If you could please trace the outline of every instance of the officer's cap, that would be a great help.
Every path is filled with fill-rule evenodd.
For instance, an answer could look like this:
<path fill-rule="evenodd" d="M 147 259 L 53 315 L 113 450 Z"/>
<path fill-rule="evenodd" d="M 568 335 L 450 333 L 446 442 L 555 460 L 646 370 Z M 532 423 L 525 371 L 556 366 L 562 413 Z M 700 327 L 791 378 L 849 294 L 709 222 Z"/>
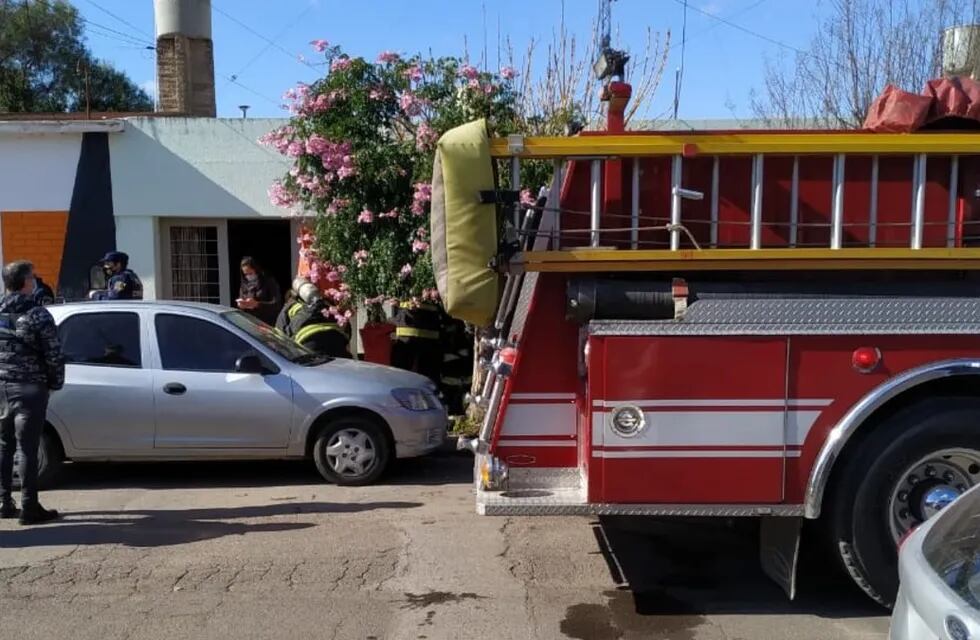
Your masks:
<path fill-rule="evenodd" d="M 103 263 L 117 263 L 128 264 L 128 256 L 125 252 L 111 251 L 106 253 L 102 260 Z"/>

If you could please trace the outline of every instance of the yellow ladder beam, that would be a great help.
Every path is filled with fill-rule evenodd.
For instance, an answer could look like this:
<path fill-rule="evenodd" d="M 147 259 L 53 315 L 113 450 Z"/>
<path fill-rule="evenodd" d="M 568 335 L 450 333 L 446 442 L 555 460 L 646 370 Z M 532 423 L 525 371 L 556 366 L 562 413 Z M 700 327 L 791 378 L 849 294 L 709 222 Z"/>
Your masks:
<path fill-rule="evenodd" d="M 695 151 L 697 155 L 774 154 L 794 155 L 851 153 L 856 154 L 980 154 L 980 134 L 971 132 L 895 134 L 835 132 L 820 133 L 767 133 L 681 134 L 589 135 L 574 137 L 525 137 L 519 141 L 500 138 L 491 140 L 490 148 L 492 156 L 498 158 L 529 158 L 628 157 L 683 154 Z"/>
<path fill-rule="evenodd" d="M 818 248 L 756 249 L 656 250 L 619 250 L 582 248 L 563 251 L 531 251 L 515 255 L 509 262 L 509 270 L 513 272 L 560 272 L 701 271 L 876 270 L 980 270 L 980 248 L 927 248 L 919 249 L 897 248 L 860 248 L 826 249 Z"/>

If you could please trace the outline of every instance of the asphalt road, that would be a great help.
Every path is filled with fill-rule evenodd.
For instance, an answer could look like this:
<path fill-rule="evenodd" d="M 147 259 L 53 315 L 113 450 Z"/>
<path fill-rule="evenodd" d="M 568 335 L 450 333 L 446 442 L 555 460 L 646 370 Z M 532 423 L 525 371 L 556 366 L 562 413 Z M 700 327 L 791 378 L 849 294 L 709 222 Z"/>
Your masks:
<path fill-rule="evenodd" d="M 44 504 L 67 512 L 60 524 L 23 529 L 11 521 L 0 521 L 0 639 L 261 638 L 413 639 L 476 638 L 497 640 L 538 638 L 687 640 L 700 639 L 884 639 L 888 619 L 843 578 L 828 574 L 818 560 L 805 567 L 799 599 L 792 603 L 758 571 L 752 522 L 555 518 L 488 518 L 475 515 L 470 483 L 471 459 L 457 454 L 400 463 L 382 485 L 351 490 L 325 485 L 304 464 L 109 465 L 72 469 L 60 490 L 43 493 Z"/>

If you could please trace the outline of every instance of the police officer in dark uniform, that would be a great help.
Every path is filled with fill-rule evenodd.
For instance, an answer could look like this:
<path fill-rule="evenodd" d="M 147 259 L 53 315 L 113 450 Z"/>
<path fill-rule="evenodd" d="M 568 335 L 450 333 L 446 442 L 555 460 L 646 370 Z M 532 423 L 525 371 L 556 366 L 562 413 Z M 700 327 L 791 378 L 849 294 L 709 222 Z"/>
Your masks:
<path fill-rule="evenodd" d="M 293 287 L 287 294 L 287 300 L 276 321 L 276 328 L 297 343 L 317 353 L 333 357 L 350 358 L 349 341 L 350 337 L 346 329 L 324 315 L 323 310 L 328 307 L 316 286 L 304 278 L 297 278 L 293 283 Z"/>
<path fill-rule="evenodd" d="M 36 305 L 41 306 L 52 304 L 54 301 L 54 293 L 50 286 L 43 282 L 40 276 L 35 274 L 35 287 L 32 295 Z"/>
<path fill-rule="evenodd" d="M 401 302 L 393 318 L 396 328 L 392 338 L 391 362 L 392 366 L 416 372 L 429 377 L 434 383 L 439 384 L 442 361 L 442 348 L 440 340 L 441 317 L 439 307 L 430 303 Z"/>
<path fill-rule="evenodd" d="M 111 300 L 142 299 L 142 283 L 136 274 L 128 268 L 129 256 L 124 252 L 112 251 L 105 254 L 102 261 L 104 270 L 108 278 L 106 291 L 93 292 L 90 297 L 101 300 Z"/>
<path fill-rule="evenodd" d="M 37 524 L 57 519 L 58 511 L 43 509 L 38 499 L 38 456 L 50 392 L 62 388 L 65 374 L 64 360 L 54 320 L 49 312 L 34 302 L 35 281 L 32 263 L 25 261 L 17 261 L 4 266 L 2 273 L 6 293 L 0 301 L 0 518 L 20 517 L 20 524 Z M 19 472 L 22 485 L 22 510 L 18 509 L 12 495 L 14 454 L 19 443 L 21 453 Z"/>

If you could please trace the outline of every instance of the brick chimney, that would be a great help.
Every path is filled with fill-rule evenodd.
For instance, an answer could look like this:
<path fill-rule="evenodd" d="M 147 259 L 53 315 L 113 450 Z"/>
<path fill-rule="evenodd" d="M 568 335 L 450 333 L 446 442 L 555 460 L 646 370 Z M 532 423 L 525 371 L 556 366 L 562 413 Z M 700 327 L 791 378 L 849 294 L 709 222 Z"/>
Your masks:
<path fill-rule="evenodd" d="M 211 26 L 211 0 L 154 0 L 156 38 L 158 103 L 160 112 L 205 117 L 216 117 L 216 106 L 213 49 Z"/>

